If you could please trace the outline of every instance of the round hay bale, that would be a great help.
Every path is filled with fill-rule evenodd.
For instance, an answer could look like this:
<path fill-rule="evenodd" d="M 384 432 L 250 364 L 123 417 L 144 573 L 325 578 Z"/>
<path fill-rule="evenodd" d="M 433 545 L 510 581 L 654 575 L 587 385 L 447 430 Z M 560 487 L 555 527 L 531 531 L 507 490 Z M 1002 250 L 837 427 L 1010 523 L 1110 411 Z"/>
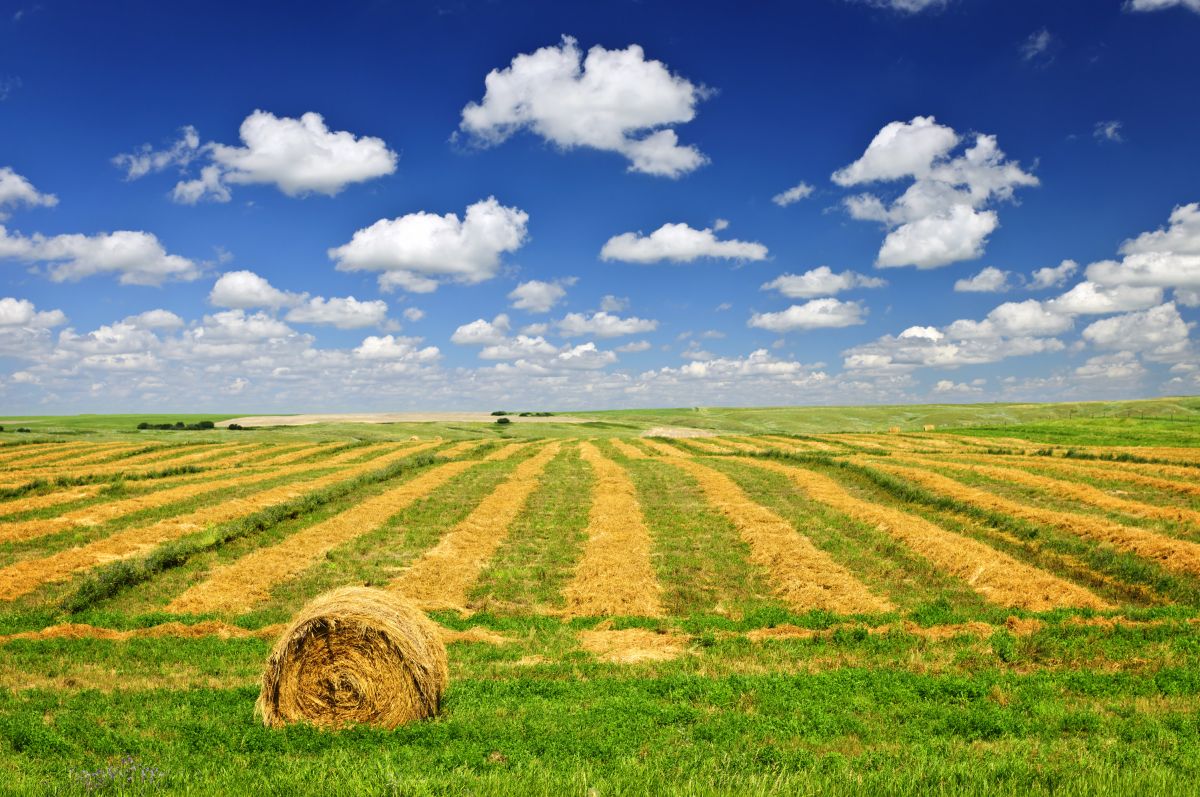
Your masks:
<path fill-rule="evenodd" d="M 436 715 L 448 681 L 447 654 L 436 625 L 426 615 L 394 593 L 362 587 L 348 587 L 327 592 L 310 602 L 284 631 L 267 661 L 256 709 L 266 725 L 273 728 L 300 721 L 327 727 L 366 724 L 387 728 Z"/>

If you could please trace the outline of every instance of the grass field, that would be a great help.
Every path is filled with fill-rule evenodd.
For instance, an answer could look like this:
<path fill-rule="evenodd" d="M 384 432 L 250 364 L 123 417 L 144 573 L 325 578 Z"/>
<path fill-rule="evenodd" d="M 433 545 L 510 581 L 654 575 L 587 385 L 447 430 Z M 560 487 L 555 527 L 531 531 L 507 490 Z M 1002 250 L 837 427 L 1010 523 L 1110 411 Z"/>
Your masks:
<path fill-rule="evenodd" d="M 1194 794 L 1200 767 L 1200 399 L 1113 404 L 671 410 L 583 413 L 592 423 L 500 426 L 463 424 L 331 425 L 241 431 L 137 432 L 137 422 L 217 420 L 236 416 L 92 416 L 15 419 L 33 431 L 0 435 L 0 789 L 13 794 L 892 794 Z M 452 683 L 440 717 L 396 730 L 266 730 L 252 712 L 261 668 L 282 625 L 311 597 L 346 583 L 393 589 L 419 603 L 444 628 Z M 645 437 L 660 426 L 712 431 L 701 438 Z"/>

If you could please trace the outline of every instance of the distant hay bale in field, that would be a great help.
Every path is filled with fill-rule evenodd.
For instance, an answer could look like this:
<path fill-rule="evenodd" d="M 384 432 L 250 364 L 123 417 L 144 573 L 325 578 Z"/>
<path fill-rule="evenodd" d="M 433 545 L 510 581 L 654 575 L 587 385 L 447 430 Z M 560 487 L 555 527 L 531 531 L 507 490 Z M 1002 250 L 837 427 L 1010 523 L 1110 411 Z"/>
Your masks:
<path fill-rule="evenodd" d="M 937 427 L 933 424 L 925 424 L 923 427 L 923 431 L 928 432 L 934 431 Z"/>
<path fill-rule="evenodd" d="M 888 428 L 888 432 L 892 434 L 899 434 L 901 431 L 900 427 L 896 426 Z"/>
<path fill-rule="evenodd" d="M 266 663 L 256 710 L 268 727 L 279 727 L 297 721 L 328 727 L 364 724 L 388 728 L 436 715 L 448 683 L 447 653 L 437 626 L 420 611 L 395 593 L 362 587 L 347 587 L 325 593 L 307 604 L 283 633 Z"/>
<path fill-rule="evenodd" d="M 412 442 L 419 442 L 421 438 L 419 436 L 413 435 L 409 437 L 409 441 Z"/>

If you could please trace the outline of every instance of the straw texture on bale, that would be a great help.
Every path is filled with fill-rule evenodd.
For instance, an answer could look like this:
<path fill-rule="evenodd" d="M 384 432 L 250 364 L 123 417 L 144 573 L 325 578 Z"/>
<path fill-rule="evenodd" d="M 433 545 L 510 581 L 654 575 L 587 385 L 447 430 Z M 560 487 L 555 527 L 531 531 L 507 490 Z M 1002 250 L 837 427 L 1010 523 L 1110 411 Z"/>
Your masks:
<path fill-rule="evenodd" d="M 394 593 L 362 587 L 345 587 L 321 595 L 306 605 L 282 634 L 267 662 L 256 709 L 267 727 L 280 727 L 296 721 L 324 727 L 367 725 L 389 728 L 437 715 L 448 681 L 448 660 L 437 626 L 420 611 Z"/>

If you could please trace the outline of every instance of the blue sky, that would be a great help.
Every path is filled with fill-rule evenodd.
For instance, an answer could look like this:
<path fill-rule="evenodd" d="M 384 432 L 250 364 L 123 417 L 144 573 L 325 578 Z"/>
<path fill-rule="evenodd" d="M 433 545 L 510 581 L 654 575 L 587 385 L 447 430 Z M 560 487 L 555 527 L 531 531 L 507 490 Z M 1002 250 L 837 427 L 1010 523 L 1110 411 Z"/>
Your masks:
<path fill-rule="evenodd" d="M 0 400 L 8 413 L 96 411 L 475 409 L 1083 399 L 1195 393 L 1200 385 L 1195 323 L 1200 303 L 1200 101 L 1191 64 L 1200 40 L 1199 0 L 812 0 L 796 3 L 550 3 L 326 4 L 101 4 L 44 0 L 0 5 Z"/>

